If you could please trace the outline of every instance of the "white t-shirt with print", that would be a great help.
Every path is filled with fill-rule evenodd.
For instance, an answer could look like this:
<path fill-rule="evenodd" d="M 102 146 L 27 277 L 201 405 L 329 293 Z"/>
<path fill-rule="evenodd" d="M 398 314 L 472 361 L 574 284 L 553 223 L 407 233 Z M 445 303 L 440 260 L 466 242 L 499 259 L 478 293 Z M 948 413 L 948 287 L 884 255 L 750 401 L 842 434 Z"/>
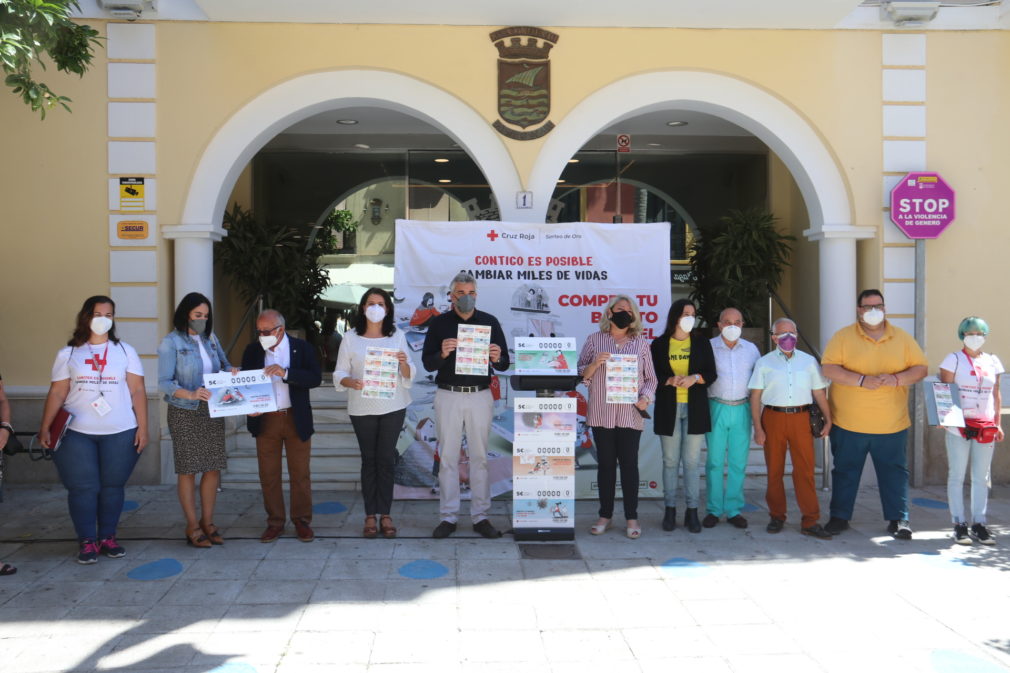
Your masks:
<path fill-rule="evenodd" d="M 978 357 L 969 359 L 962 350 L 947 354 L 939 368 L 954 373 L 954 382 L 958 387 L 960 395 L 960 402 L 965 418 L 975 418 L 983 420 L 993 420 L 996 416 L 995 402 L 993 391 L 997 376 L 1004 373 L 1004 368 L 997 356 L 983 352 Z M 947 428 L 952 432 L 958 432 L 957 428 Z"/>
<path fill-rule="evenodd" d="M 122 432 L 138 426 L 126 378 L 127 373 L 144 376 L 142 364 L 134 348 L 122 341 L 117 344 L 110 341 L 99 346 L 88 344 L 78 347 L 65 347 L 58 352 L 52 370 L 51 381 L 70 380 L 70 389 L 64 405 L 74 417 L 68 428 L 85 434 L 104 435 Z M 102 416 L 91 405 L 101 395 L 110 407 L 110 412 Z"/>

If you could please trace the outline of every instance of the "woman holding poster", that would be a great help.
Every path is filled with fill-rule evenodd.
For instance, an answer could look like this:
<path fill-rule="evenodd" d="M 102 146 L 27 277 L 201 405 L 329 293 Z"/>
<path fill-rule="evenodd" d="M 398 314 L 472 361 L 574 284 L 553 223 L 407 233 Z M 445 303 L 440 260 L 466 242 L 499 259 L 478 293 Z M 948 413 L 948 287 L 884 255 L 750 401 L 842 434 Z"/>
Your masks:
<path fill-rule="evenodd" d="M 213 324 L 211 304 L 207 296 L 192 291 L 179 302 L 173 317 L 173 329 L 162 341 L 158 349 L 159 389 L 168 405 L 167 420 L 173 443 L 178 496 L 186 521 L 185 539 L 188 545 L 199 548 L 223 544 L 223 537 L 213 521 L 221 470 L 226 469 L 225 432 L 224 418 L 210 418 L 208 404 L 212 392 L 203 386 L 204 374 L 217 373 L 229 368 L 234 374 L 238 369 L 232 367 L 219 341 L 212 331 Z M 199 489 L 202 510 L 198 519 L 196 503 L 196 473 L 201 473 Z"/>
<path fill-rule="evenodd" d="M 110 558 L 123 558 L 127 553 L 115 538 L 125 498 L 125 485 L 147 443 L 147 405 L 142 364 L 134 348 L 117 338 L 114 321 L 115 305 L 110 297 L 98 295 L 86 299 L 77 315 L 74 331 L 66 346 L 57 353 L 52 369 L 51 384 L 45 403 L 38 437 L 42 448 L 54 448 L 53 459 L 61 480 L 68 492 L 68 507 L 78 540 L 77 563 L 95 564 L 100 553 Z M 62 441 L 58 440 L 61 425 L 67 429 Z"/>
<path fill-rule="evenodd" d="M 409 392 L 416 369 L 406 355 L 406 341 L 403 333 L 394 326 L 393 303 L 389 293 L 379 288 L 369 288 L 361 297 L 354 320 L 354 328 L 345 333 L 333 375 L 334 386 L 337 391 L 348 390 L 348 410 L 361 452 L 361 485 L 366 515 L 363 531 L 364 538 L 375 538 L 380 531 L 385 538 L 395 538 L 397 531 L 390 516 L 393 493 L 397 441 L 404 423 L 406 408 L 412 401 Z"/>
<path fill-rule="evenodd" d="M 616 486 L 616 474 L 618 463 L 621 470 L 622 493 L 627 537 L 637 540 L 641 534 L 637 511 L 639 483 L 638 452 L 644 412 L 653 399 L 656 387 L 656 380 L 648 341 L 641 335 L 642 323 L 638 308 L 630 298 L 624 295 L 616 295 L 609 302 L 599 321 L 600 330 L 589 335 L 579 356 L 578 371 L 589 391 L 587 422 L 591 427 L 598 454 L 599 520 L 589 531 L 595 535 L 603 534 L 612 524 Z"/>
<path fill-rule="evenodd" d="M 997 356 L 981 351 L 990 330 L 985 320 L 972 316 L 961 321 L 958 328 L 958 337 L 962 340 L 963 348 L 947 355 L 940 365 L 940 382 L 957 384 L 966 427 L 947 427 L 945 436 L 948 461 L 948 502 L 954 526 L 953 536 L 956 543 L 970 545 L 973 538 L 984 545 L 995 545 L 995 540 L 986 525 L 986 517 L 991 464 L 996 442 L 1004 440 L 1004 433 L 1000 424 L 1000 410 L 1001 406 L 1000 377 L 1005 370 Z M 969 532 L 965 514 L 963 486 L 969 464 L 971 469 L 971 515 L 973 523 Z"/>
<path fill-rule="evenodd" d="M 671 307 L 664 332 L 651 343 L 651 351 L 659 385 L 656 396 L 654 431 L 660 438 L 663 454 L 663 482 L 665 509 L 662 526 L 665 531 L 673 531 L 676 524 L 677 483 L 679 470 L 683 467 L 686 510 L 684 524 L 692 534 L 701 532 L 702 526 L 698 516 L 698 505 L 700 497 L 700 459 L 703 437 L 711 428 L 707 388 L 717 378 L 713 351 L 708 339 L 695 334 L 696 309 L 688 299 L 678 299 Z"/>

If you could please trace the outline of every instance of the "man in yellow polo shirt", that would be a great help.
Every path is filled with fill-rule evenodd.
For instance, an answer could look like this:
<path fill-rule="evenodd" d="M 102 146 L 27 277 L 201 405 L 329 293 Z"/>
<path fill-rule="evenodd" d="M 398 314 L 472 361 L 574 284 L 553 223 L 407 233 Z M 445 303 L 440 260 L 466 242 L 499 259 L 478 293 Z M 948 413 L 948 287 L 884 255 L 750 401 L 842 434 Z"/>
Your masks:
<path fill-rule="evenodd" d="M 928 363 L 922 350 L 908 333 L 885 320 L 884 299 L 879 290 L 871 289 L 860 293 L 857 303 L 857 322 L 838 331 L 828 343 L 822 361 L 822 374 L 831 381 L 830 403 L 833 426 L 830 435 L 833 459 L 830 519 L 824 529 L 835 536 L 848 528 L 867 454 L 871 456 L 876 472 L 884 518 L 889 521 L 888 532 L 897 539 L 908 540 L 913 536 L 908 521 L 908 474 L 906 450 L 907 434 L 911 422 L 908 412 L 908 387 L 926 377 Z"/>

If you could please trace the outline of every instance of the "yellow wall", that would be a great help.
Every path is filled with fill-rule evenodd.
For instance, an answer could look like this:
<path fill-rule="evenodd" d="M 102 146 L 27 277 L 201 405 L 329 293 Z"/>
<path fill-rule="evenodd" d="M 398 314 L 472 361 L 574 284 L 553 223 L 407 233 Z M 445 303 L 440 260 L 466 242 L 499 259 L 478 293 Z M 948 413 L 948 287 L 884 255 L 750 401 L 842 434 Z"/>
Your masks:
<path fill-rule="evenodd" d="M 72 115 L 60 109 L 48 112 L 44 122 L 5 87 L 0 87 L 0 249 L 4 260 L 0 265 L 0 304 L 4 318 L 0 322 L 0 370 L 6 385 L 47 385 L 55 353 L 67 343 L 83 300 L 93 294 L 109 294 L 106 90 L 106 63 L 103 51 L 98 51 L 92 69 L 83 79 L 58 73 L 54 66 L 35 74 L 59 94 L 72 98 Z"/>
<path fill-rule="evenodd" d="M 1010 250 L 1010 224 L 1005 214 L 1010 182 L 1010 130 L 1006 121 L 1010 116 L 1010 90 L 1007 68 L 1010 63 L 1010 35 L 995 32 L 930 35 L 928 40 L 927 91 L 928 159 L 931 170 L 939 171 L 957 192 L 957 218 L 939 239 L 927 242 L 927 276 L 932 279 L 927 288 L 927 351 L 933 373 L 945 354 L 957 348 L 956 326 L 965 315 L 980 315 L 988 321 L 993 332 L 985 349 L 1002 355 L 1005 363 L 1010 360 L 1010 313 L 1006 310 L 1007 284 L 1007 254 Z"/>
<path fill-rule="evenodd" d="M 179 93 L 159 99 L 160 133 L 171 135 L 171 143 L 159 143 L 161 215 L 165 222 L 178 222 L 187 185 L 204 146 L 232 113 L 270 87 L 305 73 L 338 68 L 373 68 L 399 72 L 446 90 L 469 104 L 490 123 L 496 119 L 496 52 L 487 35 L 494 27 L 293 25 L 289 24 L 195 24 L 182 22 L 158 24 L 159 53 L 172 56 L 159 59 L 159 90 Z M 872 225 L 879 218 L 880 114 L 880 35 L 873 32 L 682 30 L 651 30 L 566 28 L 553 30 L 562 36 L 551 54 L 553 95 L 551 117 L 556 123 L 577 104 L 599 88 L 633 74 L 668 69 L 697 69 L 727 74 L 759 86 L 793 106 L 825 137 L 853 188 L 855 223 Z M 506 141 L 524 183 L 547 137 L 532 141 Z"/>

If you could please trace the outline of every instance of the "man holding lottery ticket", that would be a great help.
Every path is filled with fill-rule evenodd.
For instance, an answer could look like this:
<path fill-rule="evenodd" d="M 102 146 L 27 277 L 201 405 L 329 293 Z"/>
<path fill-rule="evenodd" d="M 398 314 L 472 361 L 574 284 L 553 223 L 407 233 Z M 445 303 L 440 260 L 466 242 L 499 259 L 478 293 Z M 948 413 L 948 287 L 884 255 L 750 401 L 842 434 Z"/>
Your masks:
<path fill-rule="evenodd" d="M 487 469 L 487 446 L 492 417 L 493 398 L 490 388 L 492 370 L 505 371 L 509 366 L 507 343 L 499 321 L 491 314 L 476 310 L 476 279 L 468 273 L 460 272 L 450 282 L 451 310 L 432 319 L 424 341 L 422 360 L 426 371 L 437 371 L 435 379 L 437 387 L 434 403 L 437 433 L 440 440 L 440 522 L 433 532 L 433 538 L 444 538 L 456 532 L 460 503 L 459 463 L 463 438 L 465 433 L 469 460 L 471 495 L 471 518 L 474 530 L 486 538 L 496 538 L 502 535 L 487 518 L 490 502 L 490 486 Z"/>

